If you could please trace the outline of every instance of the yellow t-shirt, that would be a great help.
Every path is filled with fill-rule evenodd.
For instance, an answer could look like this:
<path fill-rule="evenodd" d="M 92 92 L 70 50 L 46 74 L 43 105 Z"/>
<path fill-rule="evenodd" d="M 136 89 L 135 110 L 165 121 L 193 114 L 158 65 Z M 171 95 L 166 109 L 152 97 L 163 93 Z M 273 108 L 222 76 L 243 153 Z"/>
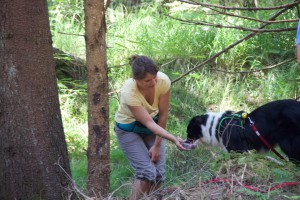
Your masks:
<path fill-rule="evenodd" d="M 133 115 L 128 106 L 143 106 L 148 112 L 151 116 L 152 118 L 156 115 L 158 114 L 158 104 L 159 98 L 160 96 L 165 94 L 169 91 L 171 84 L 171 82 L 167 75 L 161 72 L 157 72 L 157 82 L 155 88 L 155 94 L 154 101 L 152 105 L 149 104 L 144 97 L 139 91 L 137 87 L 137 85 L 134 79 L 132 78 L 127 80 L 124 84 L 121 90 L 120 97 L 120 104 L 115 116 L 115 121 L 122 124 L 126 124 L 134 122 L 136 120 Z"/>

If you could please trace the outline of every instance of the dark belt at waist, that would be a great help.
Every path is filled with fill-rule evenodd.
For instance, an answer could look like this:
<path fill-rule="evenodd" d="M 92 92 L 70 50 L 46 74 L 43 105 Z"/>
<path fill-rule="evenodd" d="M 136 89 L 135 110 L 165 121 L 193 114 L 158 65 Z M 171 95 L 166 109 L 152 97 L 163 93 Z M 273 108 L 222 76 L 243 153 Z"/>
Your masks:
<path fill-rule="evenodd" d="M 128 132 L 133 132 L 139 134 L 145 134 L 149 135 L 153 133 L 148 129 L 149 128 L 137 126 L 135 122 L 128 124 L 121 124 L 117 122 L 116 121 L 116 126 L 121 129 Z"/>
<path fill-rule="evenodd" d="M 116 122 L 116 126 L 121 129 L 129 132 L 132 132 L 134 128 L 135 124 L 135 122 L 127 124 L 123 124 Z"/>
<path fill-rule="evenodd" d="M 116 126 L 121 129 L 125 131 L 132 132 L 140 134 L 152 134 L 152 132 L 141 123 L 138 121 L 133 122 L 128 124 L 123 124 L 116 122 Z M 158 115 L 153 118 L 153 120 L 157 123 L 158 121 Z"/>

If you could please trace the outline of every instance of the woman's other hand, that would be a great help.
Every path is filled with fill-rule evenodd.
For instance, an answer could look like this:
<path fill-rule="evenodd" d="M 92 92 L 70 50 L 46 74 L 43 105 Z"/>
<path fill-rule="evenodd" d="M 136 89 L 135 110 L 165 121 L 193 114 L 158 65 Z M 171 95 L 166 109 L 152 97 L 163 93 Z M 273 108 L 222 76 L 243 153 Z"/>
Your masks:
<path fill-rule="evenodd" d="M 154 145 L 150 148 L 149 153 L 149 155 L 151 159 L 152 162 L 155 163 L 160 160 L 161 155 L 160 152 L 160 147 L 159 147 L 155 145 Z"/>

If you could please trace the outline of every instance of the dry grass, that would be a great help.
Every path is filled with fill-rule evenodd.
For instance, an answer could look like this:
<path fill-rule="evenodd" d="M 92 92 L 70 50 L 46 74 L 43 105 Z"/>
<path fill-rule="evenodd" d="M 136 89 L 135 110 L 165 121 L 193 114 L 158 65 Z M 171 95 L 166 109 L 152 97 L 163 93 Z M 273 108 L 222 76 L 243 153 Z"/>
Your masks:
<path fill-rule="evenodd" d="M 286 199 L 300 199 L 300 178 L 299 167 L 292 163 L 279 164 L 265 157 L 267 156 L 255 153 L 249 154 L 230 153 L 225 153 L 215 149 L 207 148 L 208 149 L 198 150 L 189 154 L 183 154 L 178 151 L 172 152 L 177 159 L 173 163 L 173 170 L 177 170 L 180 176 L 170 178 L 169 182 L 165 183 L 162 188 L 143 198 L 145 200 L 196 200 L 209 199 L 213 200 L 226 199 L 244 199 L 242 200 L 265 199 L 279 200 Z M 131 184 L 130 182 L 125 183 L 107 197 L 103 198 L 95 197 L 91 198 L 79 191 L 74 182 L 72 184 L 73 198 L 75 195 L 77 199 L 94 200 L 125 200 L 129 198 L 114 196 L 118 189 L 125 188 L 130 190 Z M 279 184 L 287 182 L 292 182 L 298 184 L 287 186 Z"/>
<path fill-rule="evenodd" d="M 189 171 L 185 167 L 186 172 L 185 176 L 189 176 L 186 181 L 176 186 L 164 187 L 153 194 L 143 199 L 153 199 L 176 200 L 180 199 L 185 200 L 216 199 L 268 199 L 300 199 L 300 180 L 299 167 L 292 163 L 287 163 L 281 164 L 266 158 L 266 155 L 256 154 L 258 153 L 246 154 L 232 153 L 228 154 L 214 149 L 211 150 L 207 149 L 202 152 L 199 159 L 193 158 L 195 171 Z M 289 186 L 280 184 L 287 182 L 294 183 Z M 177 155 L 177 158 L 184 159 Z M 188 161 L 186 164 L 191 165 Z"/>

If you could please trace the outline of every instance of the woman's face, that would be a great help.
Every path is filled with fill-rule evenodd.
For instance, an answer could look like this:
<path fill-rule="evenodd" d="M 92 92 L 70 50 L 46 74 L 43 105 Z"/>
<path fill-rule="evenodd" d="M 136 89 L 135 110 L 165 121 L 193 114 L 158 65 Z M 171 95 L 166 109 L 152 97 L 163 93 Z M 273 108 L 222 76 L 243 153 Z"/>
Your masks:
<path fill-rule="evenodd" d="M 136 80 L 137 83 L 140 89 L 150 89 L 155 87 L 157 80 L 157 74 L 146 73 L 146 74 L 145 78 Z"/>

